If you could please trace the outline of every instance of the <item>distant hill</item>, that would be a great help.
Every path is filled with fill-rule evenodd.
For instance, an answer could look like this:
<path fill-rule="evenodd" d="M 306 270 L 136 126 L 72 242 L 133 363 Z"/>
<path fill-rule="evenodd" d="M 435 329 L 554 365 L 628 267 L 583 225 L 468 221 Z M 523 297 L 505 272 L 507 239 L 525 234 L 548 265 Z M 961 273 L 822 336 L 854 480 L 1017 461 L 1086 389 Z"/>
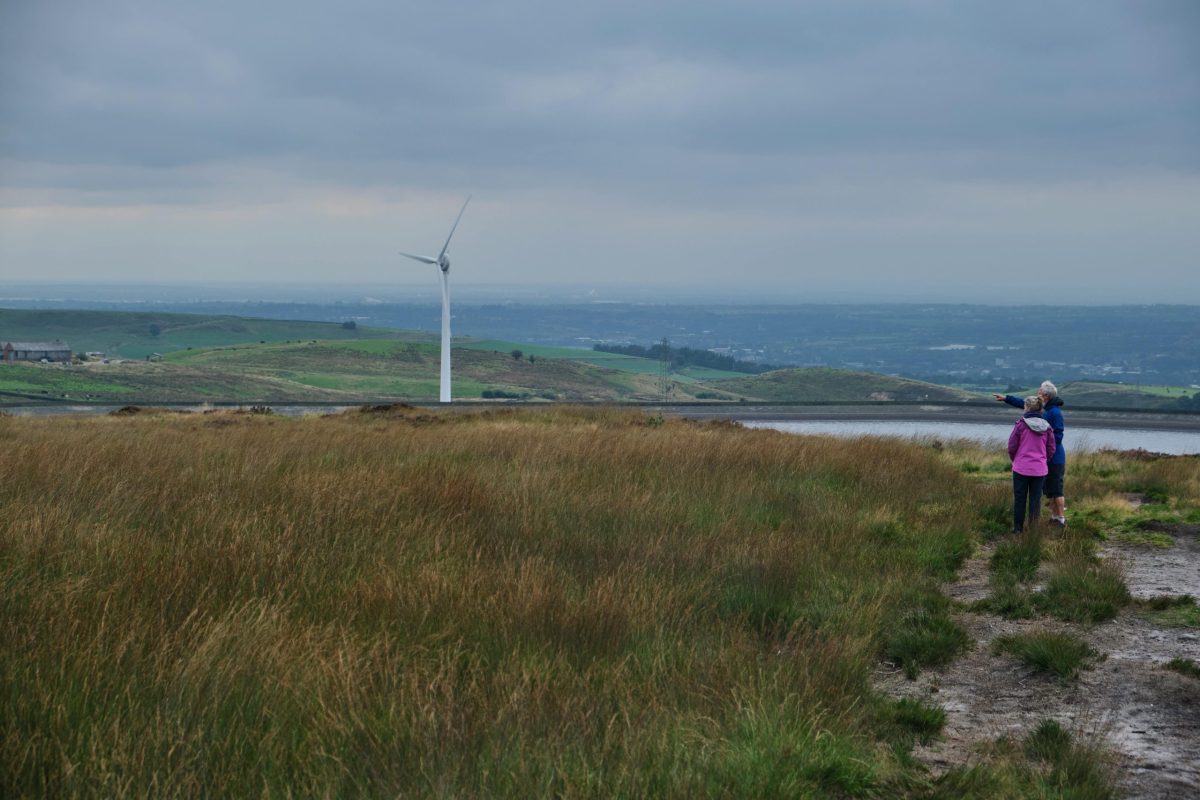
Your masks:
<path fill-rule="evenodd" d="M 870 401 L 915 401 L 962 402 L 979 396 L 956 389 L 908 379 L 870 373 L 824 368 L 797 368 L 779 370 L 755 376 L 707 382 L 709 387 L 751 400 L 767 402 L 847 402 Z"/>
<path fill-rule="evenodd" d="M 361 402 L 369 400 L 435 400 L 438 394 L 438 346 L 435 334 L 315 322 L 153 312 L 0 310 L 0 338 L 19 340 L 64 339 L 75 352 L 99 350 L 126 363 L 63 365 L 7 365 L 0 373 L 0 402 L 25 402 L 36 399 L 100 402 Z M 664 375 L 661 361 L 621 354 L 489 340 L 456 340 L 454 349 L 455 397 L 609 402 L 666 400 L 670 401 L 835 402 L 892 401 L 961 402 L 974 396 L 956 389 L 891 376 L 827 368 L 783 369 L 754 376 L 692 366 Z M 1118 385 L 1098 384 L 1122 395 L 1104 395 L 1084 384 L 1064 386 L 1064 396 L 1071 404 L 1144 406 L 1147 402 Z M 164 354 L 161 363 L 143 360 L 148 353 Z M 1166 394 L 1155 401 L 1175 402 Z"/>
<path fill-rule="evenodd" d="M 379 341 L 323 341 L 286 344 L 250 345 L 173 354 L 167 361 L 175 365 L 255 376 L 270 375 L 297 385 L 300 391 L 315 388 L 355 397 L 436 400 L 439 371 L 439 345 L 425 342 Z M 658 396 L 660 383 L 655 376 L 599 367 L 571 360 L 523 353 L 515 359 L 511 348 L 501 351 L 472 348 L 457 342 L 452 355 L 454 367 L 454 397 L 480 400 L 486 391 L 499 398 L 548 399 L 579 401 L 606 401 L 652 399 Z M 682 389 L 680 399 L 694 399 L 694 395 Z"/>
<path fill-rule="evenodd" d="M 421 332 L 403 332 L 392 329 L 355 326 L 347 328 L 338 323 L 263 319 L 229 316 L 165 313 L 74 310 L 26 310 L 0 309 L 0 340 L 25 341 L 64 340 L 74 352 L 100 351 L 113 358 L 142 359 L 152 353 L 165 353 L 192 348 L 207 348 L 250 342 L 276 342 L 306 340 L 403 338 L 413 340 L 435 341 L 434 335 Z"/>
<path fill-rule="evenodd" d="M 0 366 L 0 402 L 27 402 L 31 399 L 104 403 L 228 402 L 253 403 L 319 402 L 348 404 L 379 400 L 435 401 L 438 395 L 439 351 L 437 343 L 389 340 L 296 341 L 261 344 L 256 342 L 215 348 L 175 351 L 159 362 L 131 361 L 110 364 L 46 365 L 15 364 Z M 460 399 L 506 399 L 620 402 L 662 399 L 662 380 L 653 374 L 611 369 L 566 359 L 524 354 L 517 360 L 512 353 L 454 347 L 454 397 Z M 733 399 L 696 381 L 671 380 L 668 399 L 686 402 L 701 397 Z"/>
<path fill-rule="evenodd" d="M 1060 385 L 1059 390 L 1067 408 L 1105 407 L 1150 410 L 1170 410 L 1182 408 L 1182 399 L 1195 397 L 1196 390 L 1173 387 L 1145 386 L 1093 381 L 1075 381 Z"/>

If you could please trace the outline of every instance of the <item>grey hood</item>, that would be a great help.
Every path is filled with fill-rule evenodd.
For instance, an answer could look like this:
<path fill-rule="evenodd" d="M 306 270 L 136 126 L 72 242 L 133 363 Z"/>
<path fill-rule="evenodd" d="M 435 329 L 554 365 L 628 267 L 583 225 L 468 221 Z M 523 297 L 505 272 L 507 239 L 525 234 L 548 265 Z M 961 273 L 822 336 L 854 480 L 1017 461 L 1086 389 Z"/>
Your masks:
<path fill-rule="evenodd" d="M 1036 417 L 1023 417 L 1022 421 L 1026 423 L 1030 429 L 1037 433 L 1042 433 L 1050 429 L 1050 424 L 1044 419 Z"/>

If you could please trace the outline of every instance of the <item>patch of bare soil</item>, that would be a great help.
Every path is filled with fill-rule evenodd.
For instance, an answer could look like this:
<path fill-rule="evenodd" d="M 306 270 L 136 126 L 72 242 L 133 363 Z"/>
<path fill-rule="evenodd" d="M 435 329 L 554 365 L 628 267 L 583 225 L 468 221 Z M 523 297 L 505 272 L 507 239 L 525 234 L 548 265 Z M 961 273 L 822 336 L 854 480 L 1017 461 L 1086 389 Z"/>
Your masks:
<path fill-rule="evenodd" d="M 964 604 L 987 598 L 991 594 L 989 564 L 996 547 L 991 544 L 985 544 L 978 547 L 973 556 L 964 563 L 959 573 L 958 580 L 953 584 L 945 586 L 943 590 L 948 597 Z"/>
<path fill-rule="evenodd" d="M 1132 596 L 1139 598 L 1168 595 L 1175 596 L 1189 594 L 1200 599 L 1200 526 L 1168 523 L 1145 525 L 1144 529 L 1169 534 L 1175 543 L 1172 547 L 1164 548 L 1114 543 L 1102 548 L 1102 556 L 1117 560 L 1123 567 L 1127 585 Z"/>
<path fill-rule="evenodd" d="M 1113 751 L 1126 795 L 1132 798 L 1200 798 L 1200 681 L 1163 668 L 1171 658 L 1190 658 L 1200 663 L 1200 630 L 1162 627 L 1131 610 L 1111 622 L 1088 628 L 1052 620 L 1012 621 L 989 615 L 963 612 L 957 618 L 977 643 L 965 657 L 941 670 L 926 671 L 911 682 L 898 672 L 880 676 L 881 687 L 894 696 L 913 696 L 946 709 L 947 721 L 942 740 L 916 751 L 916 755 L 936 774 L 977 760 L 979 746 L 1000 736 L 1023 737 L 1040 721 L 1051 717 L 1082 736 L 1106 741 Z M 1176 536 L 1176 546 L 1166 550 L 1137 547 L 1109 548 L 1108 555 L 1122 560 L 1131 592 L 1136 597 L 1170 594 L 1200 595 L 1200 553 L 1195 536 Z M 992 654 L 991 643 L 996 636 L 1039 630 L 1070 631 L 1082 637 L 1104 658 L 1071 684 L 1040 674 L 1009 656 Z M 946 588 L 947 594 L 965 603 L 988 595 L 987 574 L 990 549 L 982 549 L 963 567 L 960 580 Z"/>

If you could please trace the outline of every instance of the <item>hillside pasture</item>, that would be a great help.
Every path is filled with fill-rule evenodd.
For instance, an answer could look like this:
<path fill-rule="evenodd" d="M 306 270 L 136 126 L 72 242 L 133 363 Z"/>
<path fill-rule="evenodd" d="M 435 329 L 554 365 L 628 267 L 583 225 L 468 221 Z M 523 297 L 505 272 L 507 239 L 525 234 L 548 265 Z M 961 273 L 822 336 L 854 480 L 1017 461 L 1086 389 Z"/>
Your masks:
<path fill-rule="evenodd" d="M 300 342 L 246 343 L 217 348 L 185 350 L 166 355 L 161 362 L 90 363 L 79 365 L 0 365 L 0 403 L 27 402 L 31 400 L 158 403 L 169 402 L 313 402 L 344 403 L 405 400 L 430 401 L 437 399 L 441 351 L 436 343 L 391 340 L 333 341 L 308 340 Z M 582 401 L 653 400 L 661 397 L 661 382 L 656 376 L 609 369 L 557 358 L 513 359 L 509 353 L 454 348 L 454 396 L 459 399 L 479 399 L 487 389 L 529 399 Z M 671 399 L 691 400 L 701 384 L 674 382 Z"/>
<path fill-rule="evenodd" d="M 713 381 L 709 384 L 712 388 L 758 401 L 775 402 L 839 402 L 896 401 L 962 402 L 980 397 L 958 389 L 897 377 L 829 368 L 798 368 L 778 370 L 753 376 L 743 376 L 733 379 Z"/>
<path fill-rule="evenodd" d="M 170 313 L 74 310 L 32 310 L 0 309 L 0 340 L 37 341 L 60 339 L 68 343 L 74 352 L 101 351 L 110 357 L 140 360 L 153 353 L 164 354 L 180 350 L 219 347 L 244 343 L 342 339 L 355 340 L 402 337 L 415 341 L 435 341 L 433 334 L 377 328 L 357 327 L 350 331 L 338 323 Z"/>

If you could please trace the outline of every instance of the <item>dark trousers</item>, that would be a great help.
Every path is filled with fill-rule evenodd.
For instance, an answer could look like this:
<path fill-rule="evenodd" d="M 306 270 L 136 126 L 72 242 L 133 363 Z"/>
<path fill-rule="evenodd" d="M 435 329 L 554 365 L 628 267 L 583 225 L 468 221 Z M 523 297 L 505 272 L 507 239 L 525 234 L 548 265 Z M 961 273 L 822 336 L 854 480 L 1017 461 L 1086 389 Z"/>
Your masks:
<path fill-rule="evenodd" d="M 1045 480 L 1045 476 L 1025 476 L 1013 471 L 1013 516 L 1014 520 L 1013 529 L 1014 534 L 1024 531 L 1026 519 L 1026 507 L 1028 507 L 1028 520 L 1031 527 L 1039 518 L 1043 487 Z"/>

